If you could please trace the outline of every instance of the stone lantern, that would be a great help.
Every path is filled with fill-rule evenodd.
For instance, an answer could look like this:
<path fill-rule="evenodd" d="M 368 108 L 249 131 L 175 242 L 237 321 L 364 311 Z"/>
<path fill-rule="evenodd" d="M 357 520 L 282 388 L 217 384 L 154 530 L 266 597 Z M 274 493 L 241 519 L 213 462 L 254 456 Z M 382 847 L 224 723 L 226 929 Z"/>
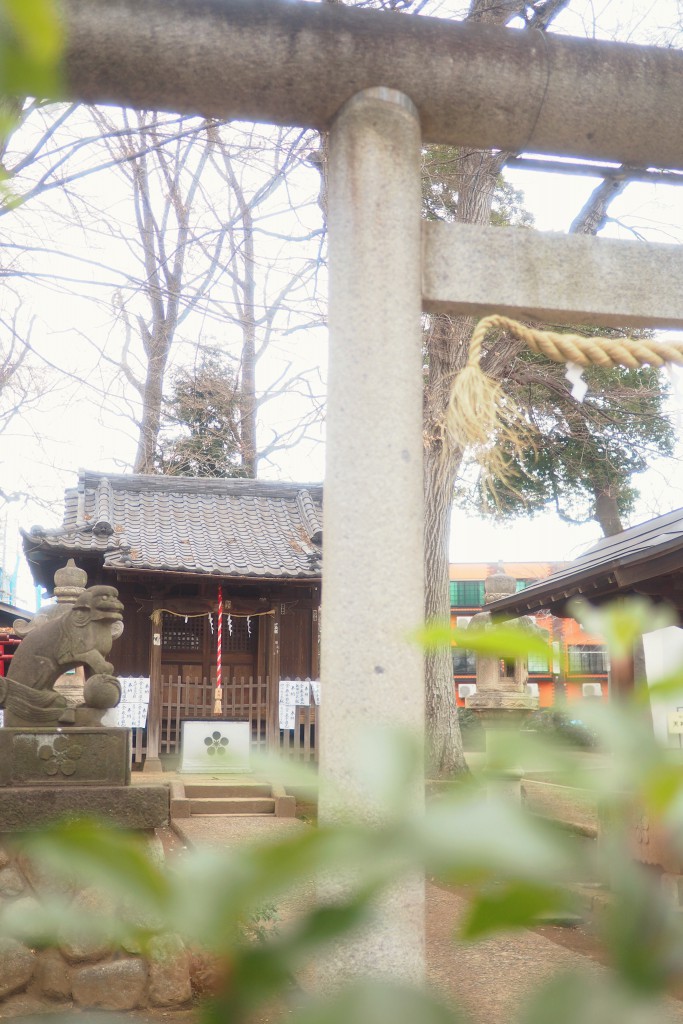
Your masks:
<path fill-rule="evenodd" d="M 519 728 L 526 717 L 539 706 L 539 699 L 530 693 L 527 686 L 528 674 L 528 661 L 525 656 L 509 661 L 496 657 L 476 656 L 476 693 L 464 699 L 466 708 L 475 712 L 483 725 L 486 735 L 486 766 L 490 781 L 516 799 L 520 798 L 521 769 L 508 767 L 502 768 L 496 763 L 501 734 L 513 728 Z M 500 568 L 485 580 L 485 605 L 516 592 L 516 581 Z M 473 616 L 467 628 L 480 631 L 493 628 L 495 624 L 490 612 L 485 610 Z M 524 616 L 511 623 L 521 630 L 535 633 L 539 631 L 530 617 Z"/>

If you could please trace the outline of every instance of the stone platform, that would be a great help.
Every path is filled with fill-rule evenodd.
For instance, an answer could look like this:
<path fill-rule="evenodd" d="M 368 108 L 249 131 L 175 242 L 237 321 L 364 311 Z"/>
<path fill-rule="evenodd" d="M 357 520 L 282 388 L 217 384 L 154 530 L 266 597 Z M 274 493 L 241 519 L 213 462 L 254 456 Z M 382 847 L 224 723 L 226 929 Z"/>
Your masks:
<path fill-rule="evenodd" d="M 168 787 L 157 785 L 95 787 L 91 786 L 53 787 L 0 787 L 0 833 L 36 830 L 58 820 L 86 817 L 99 819 L 107 824 L 129 829 L 153 829 L 168 824 L 170 796 Z"/>

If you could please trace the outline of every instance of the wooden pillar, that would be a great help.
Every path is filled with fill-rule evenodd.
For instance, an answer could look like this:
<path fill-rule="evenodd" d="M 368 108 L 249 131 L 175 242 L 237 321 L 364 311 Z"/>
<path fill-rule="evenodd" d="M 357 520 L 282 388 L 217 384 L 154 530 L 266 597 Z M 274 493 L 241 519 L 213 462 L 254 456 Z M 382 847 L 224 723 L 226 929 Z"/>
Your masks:
<path fill-rule="evenodd" d="M 310 666 L 310 675 L 311 679 L 319 679 L 320 673 L 320 607 L 313 607 L 311 614 L 311 643 Z M 319 599 L 319 595 L 316 590 L 313 595 L 314 600 Z"/>
<path fill-rule="evenodd" d="M 151 624 L 150 665 L 150 699 L 147 722 L 147 750 L 142 772 L 162 772 L 162 765 L 159 757 L 162 705 L 161 662 L 162 643 L 161 600 L 154 598 L 153 603 L 153 610 Z"/>
<path fill-rule="evenodd" d="M 611 699 L 628 699 L 632 697 L 634 689 L 635 674 L 634 669 L 634 658 L 632 653 L 627 653 L 620 657 L 611 657 L 610 661 L 609 684 L 609 691 Z"/>
<path fill-rule="evenodd" d="M 312 609 L 311 636 L 311 660 L 310 675 L 311 679 L 320 680 L 320 616 L 321 610 L 319 605 Z M 315 719 L 314 732 L 314 742 L 316 755 L 319 759 L 321 740 L 320 720 L 321 722 L 320 708 L 319 706 L 312 709 Z M 314 591 L 314 599 L 320 599 L 319 591 Z M 311 694 L 311 702 L 313 698 Z"/>

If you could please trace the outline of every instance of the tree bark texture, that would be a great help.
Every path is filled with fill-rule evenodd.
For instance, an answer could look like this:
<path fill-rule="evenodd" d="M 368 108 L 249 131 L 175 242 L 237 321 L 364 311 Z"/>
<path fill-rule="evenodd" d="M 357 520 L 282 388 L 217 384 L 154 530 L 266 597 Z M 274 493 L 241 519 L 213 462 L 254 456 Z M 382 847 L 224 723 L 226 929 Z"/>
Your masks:
<path fill-rule="evenodd" d="M 600 526 L 605 537 L 613 536 L 622 532 L 624 528 L 619 514 L 617 498 L 609 489 L 596 490 L 595 501 L 595 516 Z"/>
<path fill-rule="evenodd" d="M 425 600 L 427 621 L 450 623 L 449 566 L 449 541 L 454 485 L 463 454 L 441 430 L 454 375 L 465 364 L 468 342 L 475 322 L 469 318 L 431 317 L 426 334 L 427 379 L 425 389 L 425 442 L 424 463 L 425 485 Z M 457 713 L 451 650 L 442 650 L 426 655 L 426 708 L 427 770 L 430 777 L 446 777 L 466 770 Z M 460 173 L 456 218 L 459 222 L 486 225 L 490 223 L 495 186 L 508 153 L 483 150 L 461 150 L 458 155 Z M 519 12 L 519 4 L 510 0 L 500 0 L 493 4 L 485 0 L 472 0 L 468 20 L 503 25 Z M 487 366 L 488 372 L 495 373 L 497 367 Z"/>
<path fill-rule="evenodd" d="M 250 478 L 256 478 L 258 460 L 256 430 L 256 335 L 255 306 L 256 302 L 254 228 L 252 211 L 234 174 L 230 180 L 239 205 L 242 220 L 243 264 L 242 294 L 239 301 L 242 334 L 239 409 L 241 463 L 245 475 Z"/>

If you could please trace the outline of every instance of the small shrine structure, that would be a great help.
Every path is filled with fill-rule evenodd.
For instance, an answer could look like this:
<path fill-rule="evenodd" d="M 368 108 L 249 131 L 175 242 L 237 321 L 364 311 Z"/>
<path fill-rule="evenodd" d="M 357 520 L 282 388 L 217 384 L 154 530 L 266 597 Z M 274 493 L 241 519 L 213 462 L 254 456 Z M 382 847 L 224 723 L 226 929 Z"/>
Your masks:
<path fill-rule="evenodd" d="M 281 729 L 280 680 L 319 679 L 319 620 L 322 544 L 322 486 L 237 479 L 187 478 L 81 471 L 77 486 L 66 490 L 63 525 L 52 530 L 35 527 L 23 533 L 25 553 L 35 581 L 51 591 L 54 574 L 71 557 L 93 585 L 116 584 L 123 604 L 124 641 L 117 645 L 116 657 L 121 676 L 149 678 L 150 698 L 146 729 L 134 729 L 134 759 L 148 770 L 160 770 L 162 756 L 179 754 L 183 721 L 214 719 L 250 722 L 252 747 L 294 750 L 306 759 L 316 756 L 316 705 L 312 688 L 307 703 L 297 703 Z"/>

